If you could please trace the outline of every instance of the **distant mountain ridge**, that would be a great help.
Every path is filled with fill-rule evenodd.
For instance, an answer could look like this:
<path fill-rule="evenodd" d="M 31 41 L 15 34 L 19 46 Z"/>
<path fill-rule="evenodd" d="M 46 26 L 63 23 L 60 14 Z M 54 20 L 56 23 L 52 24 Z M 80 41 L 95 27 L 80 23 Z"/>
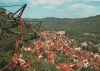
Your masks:
<path fill-rule="evenodd" d="M 62 30 L 74 32 L 92 32 L 99 33 L 100 31 L 100 15 L 96 15 L 98 16 L 94 16 L 85 18 L 78 18 L 74 19 L 66 18 L 56 18 L 52 17 L 40 19 L 23 19 L 26 20 L 26 21 L 31 23 L 34 24 L 34 22 L 32 21 L 38 20 L 36 21 L 42 20 L 43 22 L 42 27 L 41 25 L 41 30 Z"/>

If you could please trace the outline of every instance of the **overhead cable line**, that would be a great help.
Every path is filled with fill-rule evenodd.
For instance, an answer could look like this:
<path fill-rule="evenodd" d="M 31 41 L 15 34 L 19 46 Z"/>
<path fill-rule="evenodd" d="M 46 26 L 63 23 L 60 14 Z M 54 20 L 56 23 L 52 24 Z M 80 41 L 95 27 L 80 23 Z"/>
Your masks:
<path fill-rule="evenodd" d="M 13 7 L 16 6 L 14 7 L 19 6 L 23 6 L 21 5 L 10 5 L 6 6 L 0 6 L 0 8 L 5 7 Z"/>

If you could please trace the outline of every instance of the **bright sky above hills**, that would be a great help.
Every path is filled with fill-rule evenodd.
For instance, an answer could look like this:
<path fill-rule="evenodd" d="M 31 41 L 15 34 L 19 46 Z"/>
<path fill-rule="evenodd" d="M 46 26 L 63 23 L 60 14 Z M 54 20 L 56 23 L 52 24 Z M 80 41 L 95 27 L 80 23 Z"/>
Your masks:
<path fill-rule="evenodd" d="M 25 3 L 29 5 L 27 6 L 24 13 L 22 17 L 27 18 L 40 18 L 51 17 L 66 18 L 78 18 L 87 17 L 91 16 L 100 15 L 100 0 L 0 0 L 0 6 L 16 5 L 25 4 Z M 13 12 L 14 12 L 21 7 L 10 7 L 12 8 L 7 8 L 7 9 L 12 11 Z"/>

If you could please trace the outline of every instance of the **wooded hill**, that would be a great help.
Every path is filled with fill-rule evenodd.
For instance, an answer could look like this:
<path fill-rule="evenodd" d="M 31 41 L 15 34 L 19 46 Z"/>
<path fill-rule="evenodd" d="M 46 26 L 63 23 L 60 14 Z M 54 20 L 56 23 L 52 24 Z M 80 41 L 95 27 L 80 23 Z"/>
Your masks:
<path fill-rule="evenodd" d="M 34 24 L 34 22 L 32 21 L 36 20 L 34 21 L 38 20 L 36 21 L 40 20 L 44 21 L 41 27 L 41 30 L 63 30 L 71 32 L 86 32 L 99 33 L 100 31 L 100 15 L 96 15 L 98 16 L 93 16 L 85 18 L 69 19 L 71 18 L 56 18 L 52 17 L 40 19 L 23 19 L 25 20 L 29 23 Z"/>

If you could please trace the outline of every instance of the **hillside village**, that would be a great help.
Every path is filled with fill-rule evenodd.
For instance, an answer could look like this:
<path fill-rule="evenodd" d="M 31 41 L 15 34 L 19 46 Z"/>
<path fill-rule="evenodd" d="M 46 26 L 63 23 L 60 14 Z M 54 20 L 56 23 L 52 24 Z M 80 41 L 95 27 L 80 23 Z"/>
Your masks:
<path fill-rule="evenodd" d="M 45 38 L 43 39 L 33 40 L 34 42 L 33 41 L 32 45 L 23 44 L 22 49 L 21 47 L 21 51 L 30 52 L 28 53 L 35 54 L 35 57 L 37 62 L 40 61 L 44 61 L 42 62 L 46 63 L 48 62 L 53 64 L 54 66 L 55 64 L 56 69 L 60 70 L 63 71 L 61 70 L 68 71 L 99 71 L 100 69 L 100 43 L 95 45 L 94 43 L 85 41 L 80 43 L 80 44 L 76 45 L 77 41 L 76 39 L 71 39 L 64 36 L 64 34 L 60 34 L 54 31 L 43 31 L 45 32 L 41 32 L 41 35 Z M 24 64 L 25 62 L 26 64 L 25 59 L 23 59 L 23 53 L 19 54 L 20 57 L 18 61 L 19 61 L 21 67 L 22 66 L 23 69 L 24 67 L 23 63 Z M 40 71 L 46 71 L 45 68 L 38 68 L 39 69 L 35 68 L 34 67 L 34 71 Z M 89 51 L 88 47 L 91 46 L 91 48 Z M 31 65 L 27 64 L 26 67 L 30 66 Z M 28 70 L 30 70 L 29 68 Z M 23 62 L 24 60 L 24 63 Z"/>

